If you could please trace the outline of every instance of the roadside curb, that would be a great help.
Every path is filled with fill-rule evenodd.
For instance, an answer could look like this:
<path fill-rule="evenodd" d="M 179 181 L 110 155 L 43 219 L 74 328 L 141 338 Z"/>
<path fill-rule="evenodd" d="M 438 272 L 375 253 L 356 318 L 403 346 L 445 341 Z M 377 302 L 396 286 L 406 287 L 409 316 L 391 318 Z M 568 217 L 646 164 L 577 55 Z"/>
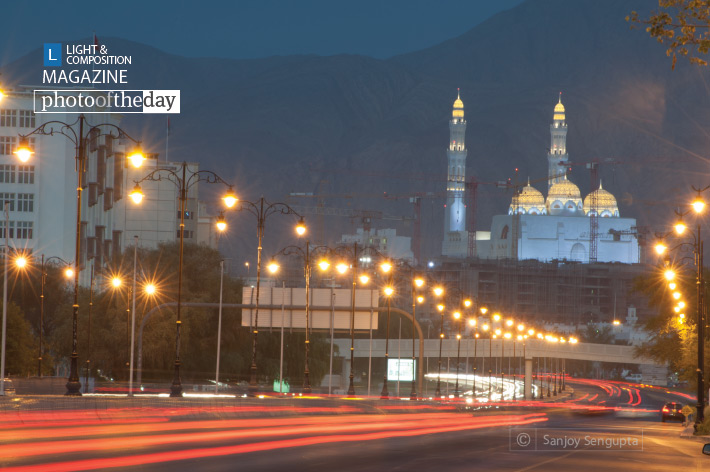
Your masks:
<path fill-rule="evenodd" d="M 706 435 L 698 436 L 700 435 L 694 435 L 694 424 L 689 424 L 681 431 L 680 436 L 681 438 L 695 440 L 706 443 L 710 443 L 710 436 Z"/>

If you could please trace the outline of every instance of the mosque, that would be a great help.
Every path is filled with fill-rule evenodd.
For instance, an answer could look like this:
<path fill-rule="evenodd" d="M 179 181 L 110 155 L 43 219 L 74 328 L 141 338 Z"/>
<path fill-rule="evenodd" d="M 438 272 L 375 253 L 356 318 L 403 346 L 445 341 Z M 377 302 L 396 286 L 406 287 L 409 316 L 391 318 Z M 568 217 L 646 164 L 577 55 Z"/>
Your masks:
<path fill-rule="evenodd" d="M 548 158 L 547 198 L 529 182 L 513 195 L 507 214 L 494 215 L 490 231 L 476 231 L 474 235 L 466 231 L 464 198 L 466 157 L 464 106 L 459 94 L 453 106 L 452 118 L 449 123 L 450 141 L 447 151 L 448 165 L 447 198 L 442 256 L 454 258 L 507 259 L 548 261 L 613 262 L 632 264 L 640 262 L 635 218 L 621 218 L 615 197 L 600 184 L 598 188 L 582 199 L 580 189 L 566 176 L 569 159 L 566 146 L 567 126 L 564 106 L 560 98 L 553 111 L 553 120 L 550 126 L 551 142 Z"/>

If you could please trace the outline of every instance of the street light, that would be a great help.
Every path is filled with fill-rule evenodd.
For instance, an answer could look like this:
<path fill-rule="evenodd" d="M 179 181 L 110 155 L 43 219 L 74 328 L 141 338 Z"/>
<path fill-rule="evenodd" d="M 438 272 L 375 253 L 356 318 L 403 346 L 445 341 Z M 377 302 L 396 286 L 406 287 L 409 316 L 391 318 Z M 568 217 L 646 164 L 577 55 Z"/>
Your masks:
<path fill-rule="evenodd" d="M 45 259 L 44 254 L 41 255 L 40 278 L 41 285 L 40 296 L 40 316 L 39 339 L 38 366 L 38 377 L 42 377 L 42 372 L 41 368 L 42 360 L 43 334 L 44 304 L 44 289 L 46 282 L 47 273 L 45 265 L 56 260 L 66 266 L 64 273 L 65 277 L 69 280 L 73 275 L 73 271 L 69 265 L 71 264 L 56 256 L 53 256 Z"/>
<path fill-rule="evenodd" d="M 479 334 L 477 331 L 478 328 L 476 319 L 469 319 L 469 323 L 474 329 L 473 337 L 474 339 L 474 348 L 473 371 L 473 385 L 472 390 L 473 396 L 474 402 L 476 398 L 476 383 L 477 361 L 477 341 Z"/>
<path fill-rule="evenodd" d="M 443 330 L 444 322 L 444 311 L 445 305 L 440 303 L 436 306 L 441 316 L 440 338 L 439 349 L 438 364 L 438 368 L 437 387 L 435 392 L 435 396 L 441 398 L 441 390 L 440 386 L 441 376 L 441 361 L 443 342 L 444 334 Z M 434 287 L 434 293 L 436 296 L 440 296 L 444 293 L 442 287 Z"/>
<path fill-rule="evenodd" d="M 180 373 L 180 336 L 181 320 L 183 255 L 185 224 L 184 222 L 189 189 L 201 181 L 211 184 L 219 183 L 228 186 L 228 191 L 224 198 L 225 204 L 235 203 L 232 186 L 215 173 L 207 170 L 191 171 L 189 175 L 187 170 L 188 164 L 183 161 L 179 172 L 166 168 L 157 168 L 144 177 L 137 181 L 133 191 L 130 195 L 136 204 L 142 202 L 143 196 L 140 186 L 142 182 L 149 181 L 156 182 L 164 180 L 172 182 L 179 190 L 180 211 L 178 288 L 176 330 L 174 376 L 171 386 L 170 397 L 182 397 L 182 389 Z"/>
<path fill-rule="evenodd" d="M 281 255 L 288 256 L 297 255 L 301 257 L 303 262 L 305 282 L 305 294 L 306 300 L 305 309 L 306 313 L 305 320 L 305 352 L 304 375 L 303 392 L 309 394 L 313 391 L 310 383 L 309 352 L 310 304 L 311 253 L 310 243 L 307 239 L 305 243 L 305 249 L 298 246 L 288 246 L 279 251 L 268 265 L 268 270 L 272 273 L 276 273 L 280 268 L 275 259 L 276 256 Z M 314 252 L 320 248 L 314 248 Z"/>
<path fill-rule="evenodd" d="M 96 139 L 102 135 L 117 139 L 127 139 L 133 142 L 136 148 L 140 149 L 140 141 L 135 140 L 119 127 L 110 123 L 103 123 L 96 125 L 90 125 L 82 113 L 75 122 L 69 123 L 55 120 L 46 122 L 26 135 L 20 135 L 19 145 L 14 152 L 21 162 L 27 162 L 34 153 L 29 143 L 29 137 L 33 135 L 53 136 L 55 134 L 61 134 L 72 142 L 75 147 L 75 168 L 77 175 L 77 202 L 75 248 L 74 298 L 72 318 L 72 348 L 70 370 L 65 396 L 81 396 L 81 387 L 78 372 L 77 331 L 79 304 L 79 274 L 81 266 L 80 262 L 81 207 L 81 196 L 83 188 L 83 175 L 87 168 L 87 145 L 89 140 Z M 114 130 L 118 135 L 113 135 Z M 139 149 L 134 154 L 140 153 Z M 74 128 L 78 126 L 78 130 Z"/>
<path fill-rule="evenodd" d="M 131 313 L 130 303 L 132 288 L 128 283 L 126 286 L 126 354 L 126 361 L 125 363 L 127 379 L 130 379 L 130 356 L 131 350 L 130 346 L 131 342 L 131 329 L 130 325 Z M 123 284 L 123 280 L 117 275 L 111 276 L 111 285 L 114 290 L 119 290 Z"/>
<path fill-rule="evenodd" d="M 384 288 L 385 295 L 387 298 L 387 311 L 386 334 L 385 357 L 385 364 L 383 386 L 381 393 L 381 399 L 387 399 L 389 395 L 387 387 L 388 379 L 388 361 L 389 357 L 388 348 L 391 309 L 391 298 L 394 293 L 394 289 L 390 284 Z M 390 270 L 392 266 L 388 263 L 382 263 L 381 268 L 387 274 Z"/>
<path fill-rule="evenodd" d="M 413 285 L 412 290 L 412 383 L 410 395 L 410 400 L 415 401 L 417 398 L 415 372 L 416 372 L 415 366 L 416 362 L 415 351 L 416 315 L 416 303 L 423 303 L 424 297 L 420 295 L 417 295 L 417 289 L 421 289 L 425 284 L 425 280 L 420 277 L 413 277 L 412 281 Z"/>
<path fill-rule="evenodd" d="M 458 384 L 459 376 L 460 353 L 461 335 L 461 313 L 457 311 L 452 314 L 457 324 L 457 328 L 458 328 L 456 337 L 457 339 L 457 352 L 456 371 L 456 375 L 454 397 L 459 398 Z M 470 307 L 470 300 L 469 305 Z"/>
<path fill-rule="evenodd" d="M 299 221 L 296 228 L 296 233 L 300 235 L 305 233 L 306 229 L 305 223 L 303 217 L 287 204 L 278 202 L 270 203 L 263 198 L 265 197 L 261 197 L 255 202 L 243 200 L 239 202 L 239 207 L 235 210 L 240 211 L 245 210 L 254 215 L 257 219 L 257 238 L 258 242 L 257 253 L 257 269 L 256 292 L 255 306 L 253 322 L 252 362 L 250 368 L 249 395 L 254 397 L 258 391 L 257 374 L 257 361 L 258 325 L 261 266 L 262 241 L 264 233 L 266 219 L 270 216 L 276 213 L 287 214 L 293 214 L 299 217 Z"/>

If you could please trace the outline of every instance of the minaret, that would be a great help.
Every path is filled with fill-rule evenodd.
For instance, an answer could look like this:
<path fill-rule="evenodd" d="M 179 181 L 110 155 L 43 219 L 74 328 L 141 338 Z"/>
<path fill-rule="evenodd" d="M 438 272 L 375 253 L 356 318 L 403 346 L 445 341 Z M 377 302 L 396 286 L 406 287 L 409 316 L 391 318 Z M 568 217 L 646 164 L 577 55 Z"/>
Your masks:
<path fill-rule="evenodd" d="M 551 143 L 550 150 L 548 154 L 548 190 L 554 184 L 563 180 L 563 176 L 566 172 L 568 157 L 566 146 L 567 125 L 565 119 L 565 110 L 564 106 L 561 102 L 561 92 L 560 92 L 558 104 L 554 106 L 553 121 L 550 126 L 551 138 Z"/>
<path fill-rule="evenodd" d="M 447 151 L 448 164 L 447 195 L 445 218 L 444 239 L 442 249 L 442 255 L 457 257 L 466 257 L 468 253 L 468 235 L 465 224 L 466 209 L 464 201 L 465 183 L 465 172 L 467 151 L 465 145 L 466 122 L 464 118 L 464 106 L 459 93 L 453 105 L 452 116 L 449 123 L 450 135 L 450 142 Z"/>
<path fill-rule="evenodd" d="M 465 206 L 464 201 L 465 171 L 467 151 L 465 145 L 466 122 L 464 118 L 464 106 L 459 93 L 453 106 L 452 117 L 449 123 L 450 135 L 450 142 L 447 151 L 448 163 L 447 196 L 445 223 L 445 232 L 457 232 L 465 230 Z"/>

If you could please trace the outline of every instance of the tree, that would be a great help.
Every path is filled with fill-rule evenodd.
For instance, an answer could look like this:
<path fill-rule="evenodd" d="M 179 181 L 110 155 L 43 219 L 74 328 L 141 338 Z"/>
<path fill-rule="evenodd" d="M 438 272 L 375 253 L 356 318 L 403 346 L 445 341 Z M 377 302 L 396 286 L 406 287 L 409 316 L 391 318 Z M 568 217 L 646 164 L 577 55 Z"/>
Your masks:
<path fill-rule="evenodd" d="M 670 292 L 666 287 L 666 282 L 651 274 L 637 277 L 634 283 L 634 290 L 646 294 L 649 301 L 649 306 L 657 307 L 659 314 L 646 320 L 645 328 L 650 335 L 650 339 L 635 350 L 636 355 L 650 357 L 660 364 L 668 364 L 673 372 L 677 372 L 679 379 L 686 380 L 693 386 L 697 380 L 696 372 L 697 364 L 697 332 L 695 323 L 696 313 L 689 313 L 682 320 L 673 308 L 672 298 Z M 688 307 L 697 307 L 695 277 L 677 277 L 678 291 L 691 297 L 685 300 Z M 708 351 L 710 343 L 705 343 L 706 365 L 710 359 Z M 705 299 L 708 295 L 706 286 Z"/>
<path fill-rule="evenodd" d="M 13 303 L 8 303 L 6 334 L 6 375 L 21 376 L 35 375 L 37 367 L 38 341 L 31 329 L 30 323 L 26 320 L 19 307 Z"/>
<path fill-rule="evenodd" d="M 710 0 L 659 0 L 659 10 L 653 12 L 649 18 L 645 19 L 640 18 L 638 12 L 634 11 L 626 17 L 626 21 L 646 26 L 646 31 L 660 43 L 668 45 L 666 54 L 672 58 L 672 68 L 674 69 L 679 55 L 688 58 L 690 64 L 707 65 L 707 61 L 698 56 L 707 54 L 710 49 Z"/>

